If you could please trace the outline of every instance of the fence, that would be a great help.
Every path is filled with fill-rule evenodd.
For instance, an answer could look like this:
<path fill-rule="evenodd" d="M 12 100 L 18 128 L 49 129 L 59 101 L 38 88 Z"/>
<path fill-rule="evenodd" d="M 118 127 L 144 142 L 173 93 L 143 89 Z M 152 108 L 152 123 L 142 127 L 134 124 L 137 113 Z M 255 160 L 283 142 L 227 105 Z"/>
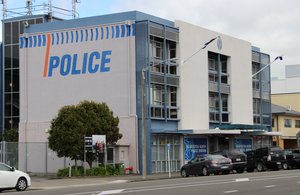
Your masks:
<path fill-rule="evenodd" d="M 39 143 L 30 143 L 8 142 L 0 142 L 0 161 L 16 168 L 23 171 L 37 175 L 41 175 L 56 174 L 59 169 L 66 168 L 75 164 L 76 163 L 69 158 L 64 157 L 62 158 L 58 158 L 56 152 L 52 151 L 49 147 L 47 142 Z M 116 160 L 115 155 L 115 147 L 107 147 L 107 164 L 115 164 Z M 83 166 L 83 162 L 79 161 L 78 164 L 79 166 Z"/>
<path fill-rule="evenodd" d="M 0 162 L 2 162 L 8 164 L 17 168 L 18 168 L 18 143 L 16 142 L 0 142 Z"/>

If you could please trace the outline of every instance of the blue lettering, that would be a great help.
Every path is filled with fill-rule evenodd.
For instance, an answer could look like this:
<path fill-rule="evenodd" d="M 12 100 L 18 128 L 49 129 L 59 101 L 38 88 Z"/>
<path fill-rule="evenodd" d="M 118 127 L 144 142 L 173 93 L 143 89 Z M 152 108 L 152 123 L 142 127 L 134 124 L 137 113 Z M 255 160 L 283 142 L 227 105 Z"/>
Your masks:
<path fill-rule="evenodd" d="M 61 60 L 60 74 L 63 76 L 67 76 L 70 72 L 71 66 L 71 60 L 72 60 L 70 55 L 68 54 L 67 54 L 63 56 Z"/>
<path fill-rule="evenodd" d="M 88 67 L 89 73 L 95 73 L 97 72 L 99 68 L 99 64 L 95 64 L 95 67 L 93 68 L 94 57 L 96 59 L 100 59 L 100 55 L 99 52 L 95 51 L 91 53 L 89 59 L 89 65 Z"/>
<path fill-rule="evenodd" d="M 84 74 L 88 73 L 93 74 L 97 72 L 109 72 L 110 70 L 110 66 L 112 51 L 110 50 L 105 50 L 107 51 L 102 51 L 102 56 L 99 51 L 94 51 L 90 53 L 83 53 L 82 56 L 82 60 L 79 61 L 80 57 L 80 54 L 76 54 L 70 55 L 71 54 L 66 54 L 60 57 L 61 56 L 51 56 L 49 60 L 48 75 L 48 77 L 52 77 L 54 72 L 54 70 L 59 68 L 59 74 L 62 76 L 75 75 Z"/>
<path fill-rule="evenodd" d="M 101 68 L 100 72 L 108 72 L 110 71 L 110 67 L 106 67 L 106 64 L 109 63 L 110 63 L 110 58 L 107 56 L 110 56 L 112 52 L 111 50 L 106 50 L 108 51 L 103 51 L 102 53 Z"/>
<path fill-rule="evenodd" d="M 48 77 L 52 77 L 53 69 L 58 68 L 59 64 L 59 57 L 57 56 L 52 56 L 50 57 L 49 68 Z"/>
<path fill-rule="evenodd" d="M 84 53 L 83 61 L 82 70 L 82 74 L 86 74 L 86 70 L 88 55 L 88 53 Z"/>
<path fill-rule="evenodd" d="M 80 74 L 80 70 L 76 69 L 77 61 L 77 54 L 74 54 L 73 57 L 72 69 L 72 73 L 70 74 L 75 75 Z"/>

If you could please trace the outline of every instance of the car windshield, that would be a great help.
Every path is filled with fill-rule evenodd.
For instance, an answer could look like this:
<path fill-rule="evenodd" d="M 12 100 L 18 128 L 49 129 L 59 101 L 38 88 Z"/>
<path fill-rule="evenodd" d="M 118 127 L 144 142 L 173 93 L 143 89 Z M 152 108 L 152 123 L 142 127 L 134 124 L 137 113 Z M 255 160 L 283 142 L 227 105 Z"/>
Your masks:
<path fill-rule="evenodd" d="M 274 147 L 270 148 L 270 154 L 278 154 L 283 153 L 283 150 L 281 148 L 277 147 Z"/>

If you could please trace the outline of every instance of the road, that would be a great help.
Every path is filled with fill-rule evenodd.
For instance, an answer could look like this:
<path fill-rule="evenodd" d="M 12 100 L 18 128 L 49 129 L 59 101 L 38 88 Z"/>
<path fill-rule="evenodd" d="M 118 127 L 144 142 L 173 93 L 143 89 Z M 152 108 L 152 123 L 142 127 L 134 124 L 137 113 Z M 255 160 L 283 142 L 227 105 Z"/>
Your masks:
<path fill-rule="evenodd" d="M 119 183 L 100 185 L 94 185 L 75 187 L 63 187 L 54 189 L 40 190 L 30 190 L 23 192 L 19 192 L 9 191 L 2 194 L 19 194 L 17 195 L 25 194 L 36 195 L 40 194 L 55 195 L 59 194 L 70 195 L 101 195 L 114 194 L 147 195 L 161 195 L 159 194 L 167 195 L 182 194 L 186 195 L 195 194 L 209 195 L 228 194 L 237 195 L 241 194 L 246 195 L 263 195 L 267 194 L 276 195 L 280 195 L 284 194 L 291 195 L 300 195 L 300 170 L 284 170 L 280 171 L 261 172 L 225 175 L 210 176 L 204 177 L 202 176 L 196 177 L 152 180 L 139 182 Z"/>

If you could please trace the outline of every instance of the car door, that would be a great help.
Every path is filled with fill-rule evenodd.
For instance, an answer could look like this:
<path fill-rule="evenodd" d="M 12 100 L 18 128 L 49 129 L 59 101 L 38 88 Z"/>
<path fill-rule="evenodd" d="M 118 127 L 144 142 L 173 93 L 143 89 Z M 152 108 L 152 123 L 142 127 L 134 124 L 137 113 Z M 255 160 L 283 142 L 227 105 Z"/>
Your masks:
<path fill-rule="evenodd" d="M 201 168 L 201 163 L 202 165 L 201 158 L 196 158 L 194 159 L 191 161 L 190 160 L 189 170 L 190 171 L 188 171 L 190 175 L 196 175 L 200 174 Z"/>
<path fill-rule="evenodd" d="M 0 164 L 0 188 L 6 188 L 15 187 L 16 183 L 16 176 L 15 171 L 12 171 L 11 168 L 3 164 Z"/>

